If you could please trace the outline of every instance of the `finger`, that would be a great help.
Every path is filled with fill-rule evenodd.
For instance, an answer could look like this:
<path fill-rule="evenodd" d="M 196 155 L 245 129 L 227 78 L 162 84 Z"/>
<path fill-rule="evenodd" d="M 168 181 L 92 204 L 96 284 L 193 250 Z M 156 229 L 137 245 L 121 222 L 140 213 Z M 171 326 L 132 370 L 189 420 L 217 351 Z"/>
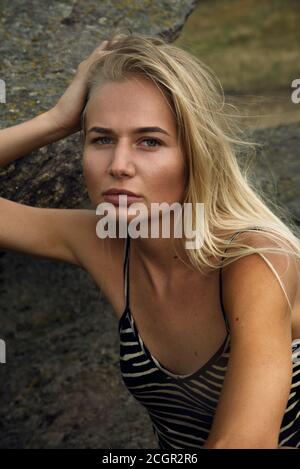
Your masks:
<path fill-rule="evenodd" d="M 108 41 L 109 40 L 104 40 L 106 41 L 102 41 L 99 46 L 98 46 L 92 51 L 91 55 L 92 55 L 100 51 L 102 51 L 107 47 Z"/>
<path fill-rule="evenodd" d="M 109 41 L 108 40 L 104 40 L 100 45 L 100 47 L 106 47 Z"/>
<path fill-rule="evenodd" d="M 106 48 L 108 44 L 109 41 L 107 40 L 103 40 L 105 41 L 102 41 L 98 47 L 97 46 L 95 50 L 102 50 Z"/>
<path fill-rule="evenodd" d="M 105 54 L 103 53 L 107 53 L 111 52 L 111 51 L 108 46 L 109 44 L 109 40 L 103 40 L 100 45 L 95 48 L 92 52 L 89 57 L 90 60 L 92 60 L 100 54 L 101 55 Z M 116 39 L 110 44 L 113 45 L 118 42 L 118 39 Z M 120 35 L 119 37 L 121 37 Z"/>

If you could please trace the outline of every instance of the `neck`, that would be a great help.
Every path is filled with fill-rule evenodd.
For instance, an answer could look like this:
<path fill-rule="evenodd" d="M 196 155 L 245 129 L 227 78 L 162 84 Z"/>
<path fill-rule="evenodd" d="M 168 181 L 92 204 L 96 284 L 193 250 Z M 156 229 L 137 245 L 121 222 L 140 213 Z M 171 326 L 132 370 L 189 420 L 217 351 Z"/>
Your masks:
<path fill-rule="evenodd" d="M 158 282 L 170 285 L 177 278 L 183 275 L 186 275 L 195 271 L 191 265 L 184 246 L 181 246 L 179 239 L 169 238 L 130 238 L 130 257 L 132 257 L 132 252 L 134 257 L 140 264 L 146 274 L 153 283 L 157 283 L 152 279 L 157 279 Z"/>

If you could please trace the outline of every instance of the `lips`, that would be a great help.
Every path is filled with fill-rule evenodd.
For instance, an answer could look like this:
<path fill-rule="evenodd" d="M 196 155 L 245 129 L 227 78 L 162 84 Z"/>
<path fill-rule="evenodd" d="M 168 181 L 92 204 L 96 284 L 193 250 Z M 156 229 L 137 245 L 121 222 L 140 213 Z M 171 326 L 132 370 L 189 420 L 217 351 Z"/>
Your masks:
<path fill-rule="evenodd" d="M 124 189 L 122 189 L 113 188 L 103 192 L 102 194 L 105 195 L 121 195 L 123 194 L 129 196 L 136 197 L 140 197 L 140 195 Z"/>
<path fill-rule="evenodd" d="M 120 198 L 121 194 L 126 196 L 125 204 L 130 204 L 137 201 L 142 197 L 130 191 L 121 190 L 115 189 L 111 189 L 102 193 L 106 202 L 109 202 L 116 206 L 120 206 Z"/>

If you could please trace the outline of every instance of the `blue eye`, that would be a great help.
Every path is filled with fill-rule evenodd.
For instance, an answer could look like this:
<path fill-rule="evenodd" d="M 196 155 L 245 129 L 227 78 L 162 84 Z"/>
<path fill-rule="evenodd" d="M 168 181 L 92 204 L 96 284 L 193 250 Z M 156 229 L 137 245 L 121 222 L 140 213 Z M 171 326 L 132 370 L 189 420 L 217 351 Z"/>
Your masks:
<path fill-rule="evenodd" d="M 104 139 L 109 139 L 109 137 L 105 137 L 107 136 L 103 137 L 98 137 L 92 140 L 92 143 L 98 143 L 100 139 L 101 140 Z"/>
<path fill-rule="evenodd" d="M 159 147 L 161 144 L 157 139 L 151 138 L 147 138 L 149 139 L 145 139 L 142 141 L 148 141 L 148 142 L 150 141 L 154 142 L 158 144 Z M 153 147 L 153 145 L 150 145 L 150 147 Z"/>
<path fill-rule="evenodd" d="M 149 147 L 155 148 L 155 146 L 161 146 L 161 142 L 158 140 L 154 138 L 149 138 L 141 140 L 144 141 L 151 141 L 156 143 L 157 145 L 150 145 Z M 92 143 L 99 143 L 99 141 L 102 141 L 101 146 L 109 143 L 103 143 L 103 139 L 107 139 L 110 140 L 110 138 L 106 136 L 104 137 L 98 137 L 92 140 Z"/>

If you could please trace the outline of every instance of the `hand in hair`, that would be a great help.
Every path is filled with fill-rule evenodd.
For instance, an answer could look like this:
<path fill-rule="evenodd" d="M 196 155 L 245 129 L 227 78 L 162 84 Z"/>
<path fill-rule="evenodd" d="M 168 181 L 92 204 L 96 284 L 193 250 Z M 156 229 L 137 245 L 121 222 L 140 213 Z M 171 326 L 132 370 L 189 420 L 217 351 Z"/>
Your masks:
<path fill-rule="evenodd" d="M 62 96 L 55 105 L 49 112 L 52 116 L 58 127 L 59 128 L 67 131 L 71 134 L 81 130 L 81 113 L 85 105 L 87 93 L 87 82 L 88 70 L 92 63 L 102 55 L 110 52 L 108 48 L 108 41 L 106 40 L 93 50 L 93 51 L 86 59 L 81 62 L 77 68 L 74 78 Z"/>

